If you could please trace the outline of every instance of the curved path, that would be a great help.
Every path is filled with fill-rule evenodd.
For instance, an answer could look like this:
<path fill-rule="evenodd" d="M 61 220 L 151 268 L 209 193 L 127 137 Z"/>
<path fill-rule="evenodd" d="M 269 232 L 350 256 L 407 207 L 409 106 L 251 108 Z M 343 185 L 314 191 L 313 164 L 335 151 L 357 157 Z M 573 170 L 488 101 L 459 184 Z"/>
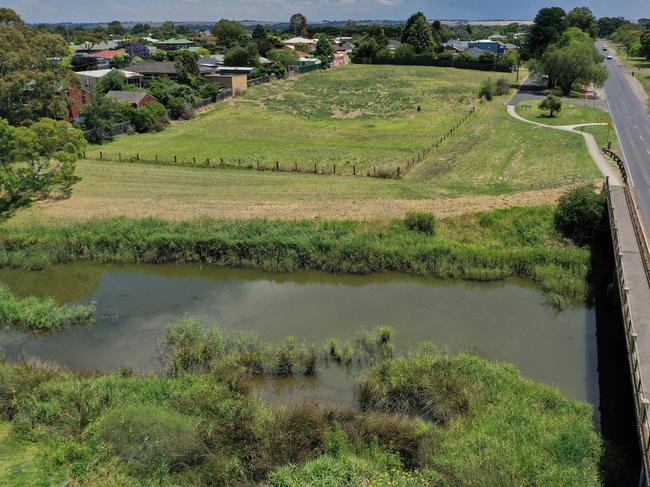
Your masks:
<path fill-rule="evenodd" d="M 516 106 L 508 103 L 507 108 L 508 114 L 515 119 L 541 127 L 579 134 L 583 136 L 588 150 L 591 157 L 601 172 L 604 177 L 609 178 L 611 184 L 620 185 L 621 181 L 619 176 L 610 165 L 606 158 L 602 153 L 593 135 L 584 131 L 576 130 L 581 127 L 604 125 L 603 123 L 593 123 L 570 125 L 553 126 L 529 120 L 519 115 L 516 111 Z"/>

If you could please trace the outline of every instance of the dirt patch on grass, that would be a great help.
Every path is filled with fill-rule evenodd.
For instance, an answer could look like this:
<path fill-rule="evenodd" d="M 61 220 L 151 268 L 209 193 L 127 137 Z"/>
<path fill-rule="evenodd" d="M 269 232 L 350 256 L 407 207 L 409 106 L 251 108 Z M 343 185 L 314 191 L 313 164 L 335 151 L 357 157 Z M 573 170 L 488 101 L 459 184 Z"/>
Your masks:
<path fill-rule="evenodd" d="M 301 219 L 338 219 L 379 220 L 403 217 L 406 212 L 415 210 L 430 212 L 441 218 L 495 209 L 519 206 L 535 206 L 555 202 L 567 188 L 558 188 L 549 190 L 529 191 L 507 195 L 425 199 L 357 200 L 345 200 L 309 202 L 271 202 L 215 201 L 189 202 L 172 199 L 161 200 L 142 198 L 73 197 L 65 201 L 40 203 L 39 218 L 47 221 L 66 220 L 80 220 L 120 216 L 136 218 L 155 217 L 173 220 L 183 220 L 201 217 L 246 219 L 251 218 L 264 218 L 288 220 Z"/>

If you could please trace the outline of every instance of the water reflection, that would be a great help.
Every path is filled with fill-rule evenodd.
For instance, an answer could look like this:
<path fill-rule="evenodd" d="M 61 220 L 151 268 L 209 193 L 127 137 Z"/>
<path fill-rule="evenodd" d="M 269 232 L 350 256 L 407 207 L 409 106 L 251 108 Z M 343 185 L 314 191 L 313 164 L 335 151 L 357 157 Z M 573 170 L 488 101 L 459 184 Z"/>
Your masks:
<path fill-rule="evenodd" d="M 571 397 L 597 403 L 598 395 L 594 312 L 582 306 L 558 312 L 547 305 L 539 291 L 523 282 L 478 283 L 420 278 L 401 274 L 338 275 L 316 272 L 272 274 L 259 271 L 195 265 L 99 265 L 76 264 L 51 268 L 43 272 L 29 272 L 6 269 L 0 270 L 0 278 L 17 294 L 51 295 L 63 303 L 84 303 L 96 301 L 98 324 L 87 328 L 72 328 L 53 335 L 39 336 L 8 331 L 0 331 L 0 347 L 10 359 L 31 355 L 60 363 L 74 369 L 113 369 L 124 364 L 146 372 L 159 367 L 157 345 L 166 324 L 187 313 L 200 317 L 208 324 L 218 324 L 226 329 L 252 331 L 274 341 L 293 334 L 301 341 L 319 343 L 332 336 L 345 340 L 352 339 L 360 327 L 393 326 L 396 348 L 403 350 L 420 341 L 430 341 L 453 352 L 471 350 L 486 357 L 515 363 L 527 376 L 556 386 Z M 333 394 L 348 376 L 336 377 L 329 378 Z M 328 388 L 321 385 L 315 395 Z"/>

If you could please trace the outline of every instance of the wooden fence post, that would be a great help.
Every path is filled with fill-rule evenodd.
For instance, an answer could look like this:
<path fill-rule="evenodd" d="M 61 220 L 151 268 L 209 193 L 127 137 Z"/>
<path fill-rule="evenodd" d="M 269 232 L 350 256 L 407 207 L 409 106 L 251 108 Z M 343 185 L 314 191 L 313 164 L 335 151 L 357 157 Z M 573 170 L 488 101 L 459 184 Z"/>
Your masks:
<path fill-rule="evenodd" d="M 177 163 L 177 157 L 178 156 L 174 155 L 174 163 Z"/>
<path fill-rule="evenodd" d="M 318 164 L 314 163 L 314 174 L 318 173 L 317 172 L 317 165 Z"/>
<path fill-rule="evenodd" d="M 100 159 L 103 159 L 103 155 L 102 151 L 99 152 L 100 156 Z"/>
<path fill-rule="evenodd" d="M 139 161 L 140 160 L 139 155 L 139 153 L 136 153 L 136 159 Z"/>
<path fill-rule="evenodd" d="M 121 153 L 118 153 L 118 160 L 121 161 Z"/>
<path fill-rule="evenodd" d="M 276 161 L 275 168 L 276 172 L 279 171 L 279 161 Z"/>
<path fill-rule="evenodd" d="M 158 162 L 158 157 L 156 153 L 155 158 L 155 162 Z"/>
<path fill-rule="evenodd" d="M 400 178 L 400 168 L 398 165 L 397 170 L 397 178 Z"/>
<path fill-rule="evenodd" d="M 376 166 L 373 166 L 373 176 L 376 175 Z"/>
<path fill-rule="evenodd" d="M 196 162 L 196 159 L 194 155 L 192 159 L 193 159 L 193 163 L 195 166 Z"/>
<path fill-rule="evenodd" d="M 295 164 L 295 172 L 298 172 L 298 166 L 296 161 Z"/>
<path fill-rule="evenodd" d="M 257 167 L 258 171 L 260 167 L 259 163 L 259 160 L 256 161 Z"/>
<path fill-rule="evenodd" d="M 84 160 L 86 157 L 86 153 L 87 152 L 83 151 L 83 156 Z"/>
<path fill-rule="evenodd" d="M 336 172 L 336 165 L 333 165 L 333 173 L 335 176 Z"/>
<path fill-rule="evenodd" d="M 356 175 L 356 168 L 354 164 L 353 167 L 353 175 Z"/>

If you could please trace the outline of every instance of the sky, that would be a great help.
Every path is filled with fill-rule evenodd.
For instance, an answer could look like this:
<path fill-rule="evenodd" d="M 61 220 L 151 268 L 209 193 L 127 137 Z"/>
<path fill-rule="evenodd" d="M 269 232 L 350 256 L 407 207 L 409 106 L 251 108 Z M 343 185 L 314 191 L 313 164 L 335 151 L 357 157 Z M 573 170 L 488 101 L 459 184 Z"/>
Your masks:
<path fill-rule="evenodd" d="M 561 6 L 567 10 L 587 4 L 596 16 L 623 16 L 634 21 L 641 17 L 650 17 L 650 0 L 584 0 L 576 2 L 564 0 L 360 0 L 0 0 L 0 6 L 14 8 L 27 22 L 104 22 L 112 20 L 129 21 L 215 21 L 221 18 L 244 20 L 288 21 L 292 13 L 300 12 L 313 21 L 325 19 L 332 20 L 388 19 L 395 20 L 404 19 L 416 11 L 423 11 L 428 18 L 481 20 L 488 19 L 532 19 L 540 8 L 550 6 Z"/>

